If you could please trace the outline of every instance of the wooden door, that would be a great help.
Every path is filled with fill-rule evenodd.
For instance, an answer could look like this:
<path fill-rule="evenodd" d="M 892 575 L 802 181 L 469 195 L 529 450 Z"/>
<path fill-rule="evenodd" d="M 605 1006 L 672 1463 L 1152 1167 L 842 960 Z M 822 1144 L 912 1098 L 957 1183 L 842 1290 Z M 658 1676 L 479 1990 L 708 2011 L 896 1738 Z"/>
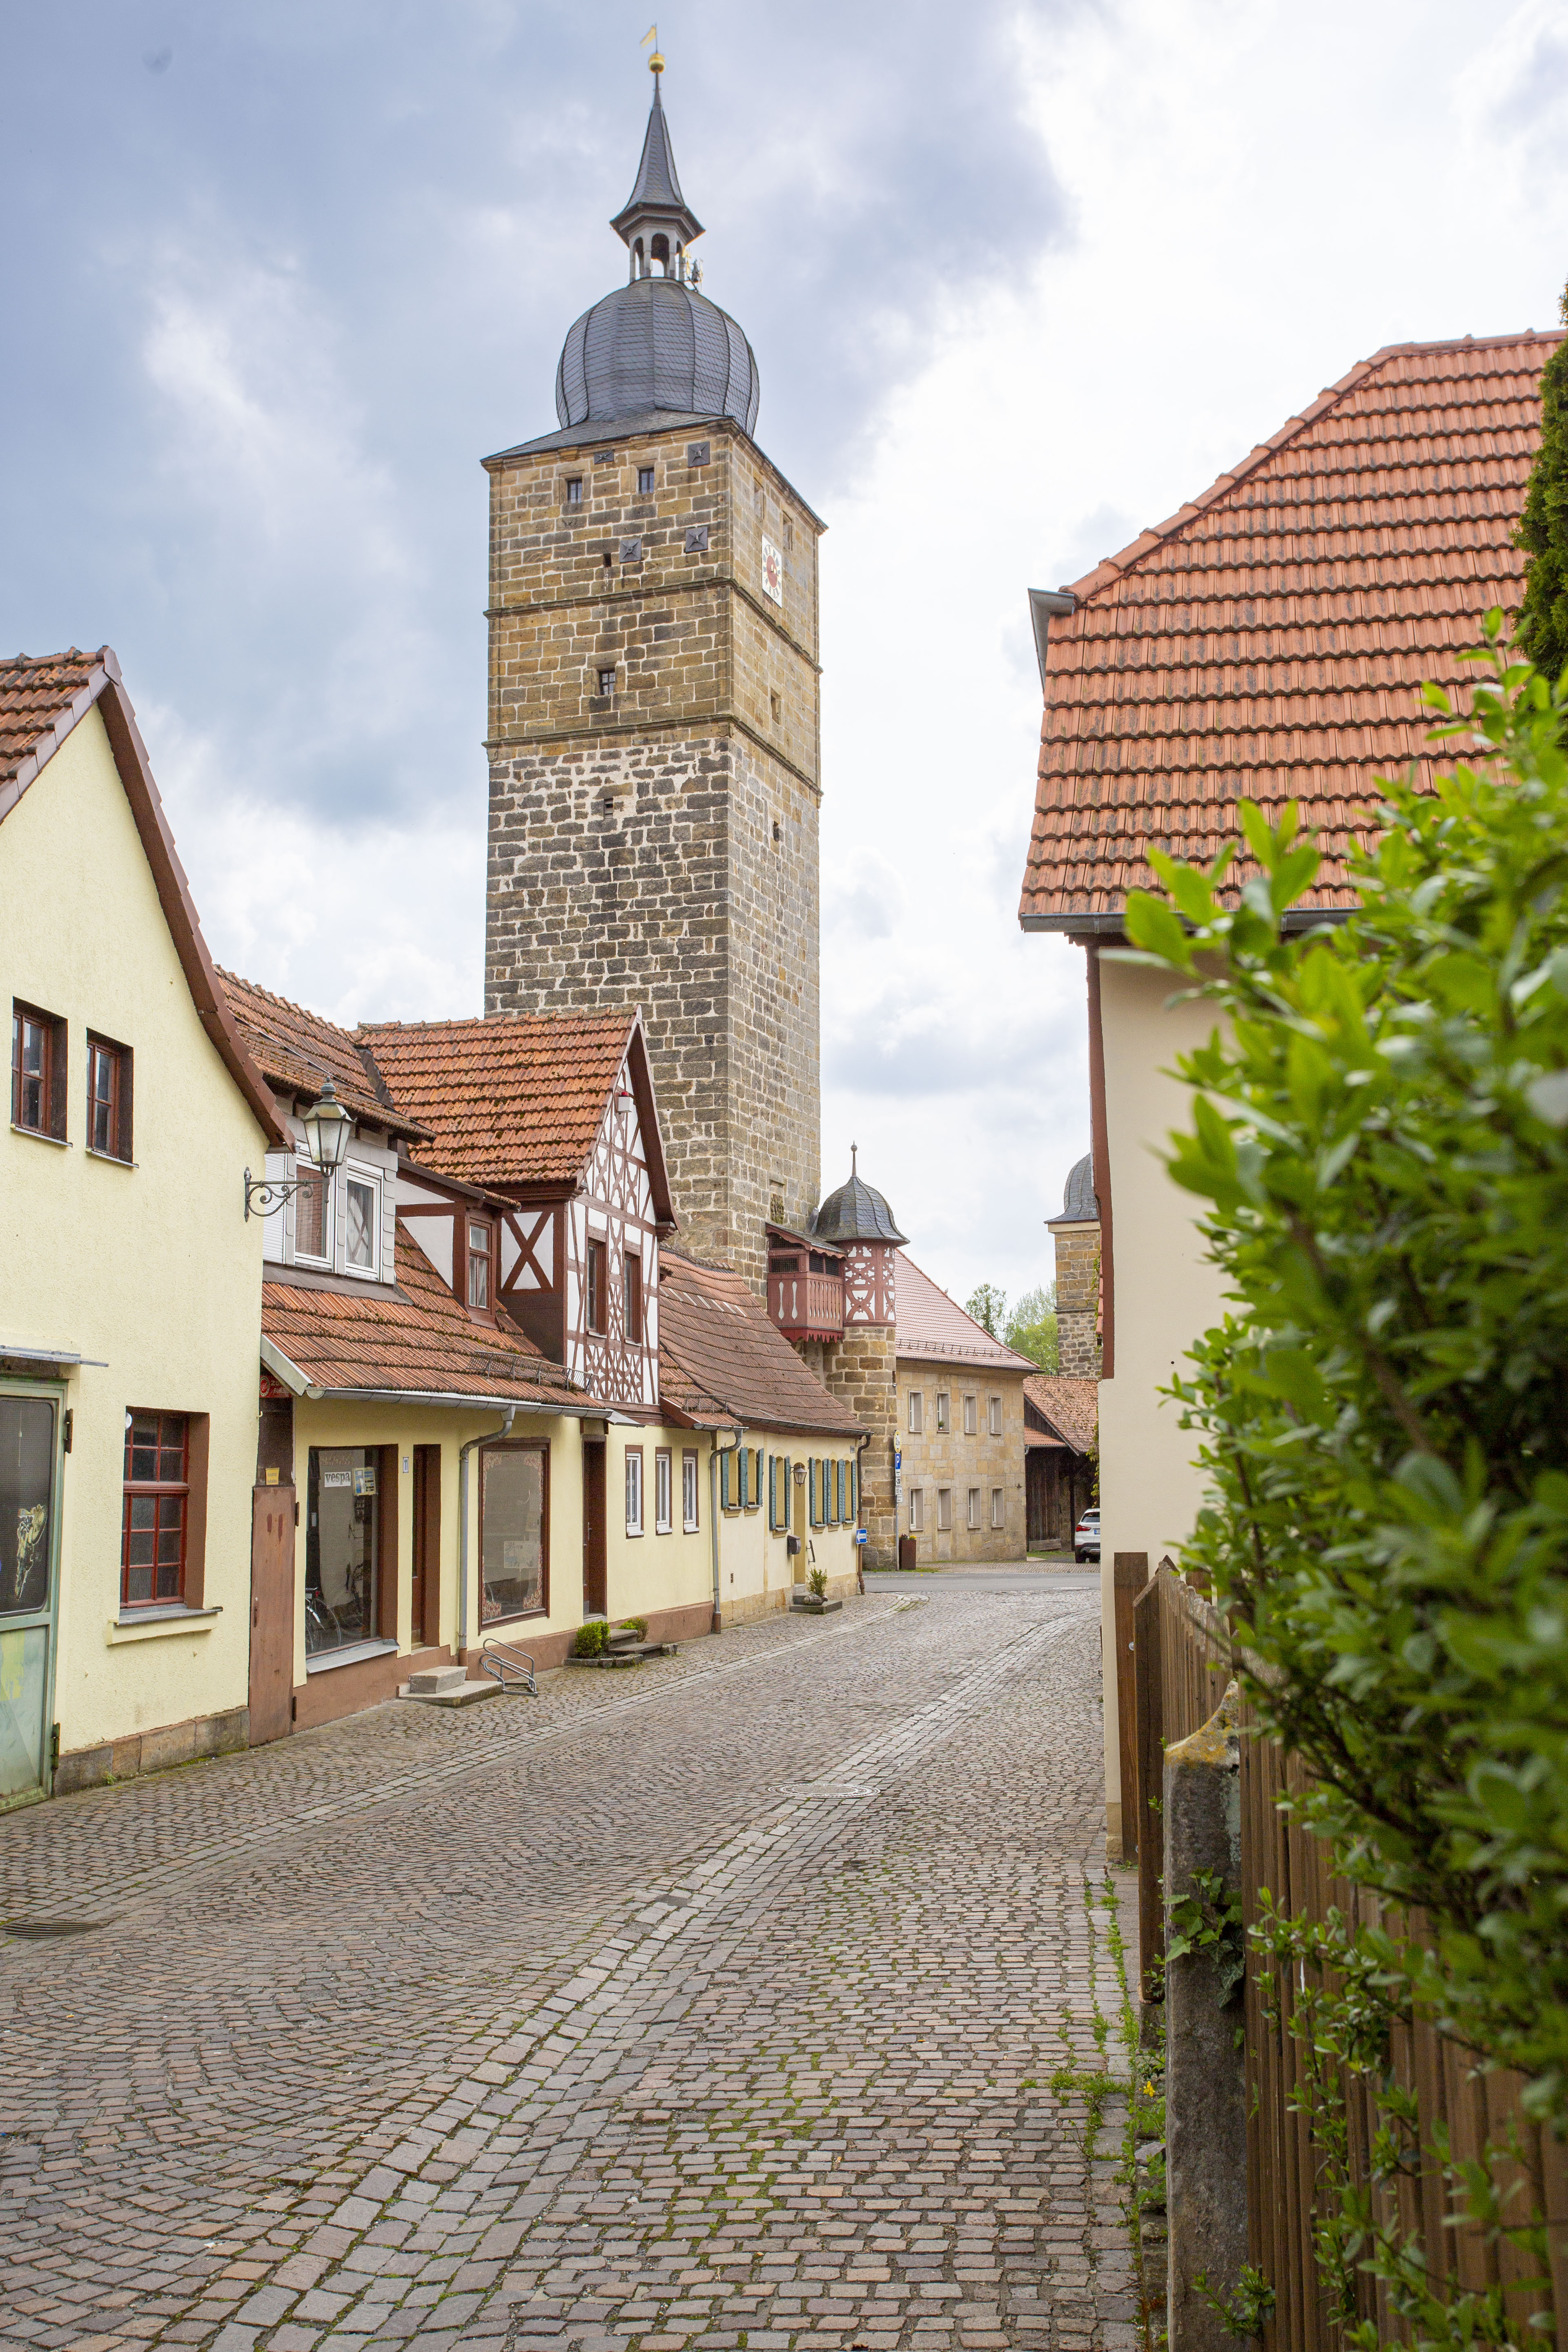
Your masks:
<path fill-rule="evenodd" d="M 294 1587 L 296 1493 L 292 1485 L 257 1486 L 253 1498 L 253 1516 L 248 1733 L 250 1746 L 264 1745 L 289 1734 L 292 1721 L 292 1673 L 294 1644 Z"/>
<path fill-rule="evenodd" d="M 425 1444 L 414 1448 L 413 1493 L 412 1627 L 415 1644 L 432 1648 L 439 1644 L 440 1495 L 441 1450 L 438 1444 Z"/>
<path fill-rule="evenodd" d="M 606 1521 L 605 1517 L 606 1446 L 603 1441 L 584 1442 L 584 1615 L 607 1614 Z"/>

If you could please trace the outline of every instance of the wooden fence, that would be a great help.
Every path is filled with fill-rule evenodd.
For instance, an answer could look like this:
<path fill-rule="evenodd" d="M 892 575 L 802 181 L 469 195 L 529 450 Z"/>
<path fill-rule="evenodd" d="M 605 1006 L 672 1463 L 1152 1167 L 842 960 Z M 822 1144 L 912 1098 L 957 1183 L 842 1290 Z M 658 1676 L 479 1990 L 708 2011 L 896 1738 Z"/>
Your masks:
<path fill-rule="evenodd" d="M 1436 2166 L 1373 2195 L 1377 2219 L 1418 2240 L 1429 2273 L 1460 2292 L 1499 2286 L 1518 2342 L 1552 2341 L 1530 2328 L 1532 2316 L 1550 2315 L 1568 2344 L 1568 2149 L 1523 2114 L 1519 2076 L 1484 2064 L 1423 2020 L 1395 2032 L 1392 2063 L 1398 2084 L 1415 2093 L 1423 2148 L 1445 2126 L 1455 2163 L 1478 2158 L 1488 2145 L 1519 2149 L 1497 2168 L 1506 2192 L 1505 2221 L 1547 2217 L 1550 2283 L 1531 2285 L 1541 2268 L 1518 2248 L 1473 2224 L 1454 2228 L 1442 2174 Z M 1250 2258 L 1276 2291 L 1275 2308 L 1262 2333 L 1265 2352 L 1337 2352 L 1342 2339 L 1321 2292 L 1313 2251 L 1314 2227 L 1327 2212 L 1322 2158 L 1300 2107 L 1304 2056 L 1289 2027 L 1300 1988 L 1249 1948 L 1244 1999 L 1247 2099 L 1247 2180 Z M 1159 1813 L 1163 1748 L 1189 1736 L 1213 1713 L 1232 1676 L 1232 1648 L 1225 1619 L 1165 1562 L 1131 1602 L 1142 1971 L 1145 1994 L 1163 1944 Z M 1385 1916 L 1376 1897 L 1331 1875 L 1325 1846 L 1280 1811 L 1280 1800 L 1308 1785 L 1300 1761 L 1258 1730 L 1250 1707 L 1241 1706 L 1241 1890 L 1247 1929 L 1261 1916 L 1260 1890 L 1268 1889 L 1279 1912 L 1321 1923 L 1336 1906 L 1348 1921 L 1373 1924 Z M 1352 2181 L 1366 2189 L 1377 2116 L 1365 2077 L 1343 2076 Z M 1357 2319 L 1375 2321 L 1380 2344 L 1408 2340 L 1382 2288 L 1360 2276 Z"/>

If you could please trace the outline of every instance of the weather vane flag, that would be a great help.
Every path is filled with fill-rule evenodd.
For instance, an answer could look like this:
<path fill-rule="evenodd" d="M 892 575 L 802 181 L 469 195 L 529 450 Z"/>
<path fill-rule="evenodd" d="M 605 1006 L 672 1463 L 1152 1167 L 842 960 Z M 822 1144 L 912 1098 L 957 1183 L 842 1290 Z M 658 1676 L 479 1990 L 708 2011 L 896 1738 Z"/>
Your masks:
<path fill-rule="evenodd" d="M 656 75 L 661 75 L 665 62 L 658 46 L 658 30 L 657 22 L 652 24 L 639 45 L 645 47 L 652 47 L 652 54 L 649 59 L 649 69 Z"/>

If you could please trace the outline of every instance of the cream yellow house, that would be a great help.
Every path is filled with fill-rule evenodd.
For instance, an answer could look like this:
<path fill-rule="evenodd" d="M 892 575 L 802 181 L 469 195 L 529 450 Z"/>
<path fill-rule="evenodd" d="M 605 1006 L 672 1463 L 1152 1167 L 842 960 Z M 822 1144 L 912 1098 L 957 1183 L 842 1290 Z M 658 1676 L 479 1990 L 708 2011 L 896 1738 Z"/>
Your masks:
<path fill-rule="evenodd" d="M 1108 1839 L 1119 1852 L 1133 1755 L 1123 1601 L 1191 1528 L 1203 1490 L 1191 1437 L 1163 1394 L 1196 1336 L 1221 1318 L 1225 1303 L 1194 1221 L 1194 1203 L 1167 1181 L 1160 1155 L 1171 1130 L 1190 1121 L 1190 1095 L 1170 1074 L 1178 1057 L 1212 1033 L 1210 1009 L 1176 1001 L 1163 975 L 1117 961 L 1129 889 L 1152 887 L 1150 847 L 1202 866 L 1239 836 L 1237 802 L 1249 799 L 1272 814 L 1293 801 L 1325 856 L 1310 898 L 1287 921 L 1331 921 L 1354 903 L 1343 859 L 1377 801 L 1376 776 L 1431 763 L 1420 686 L 1433 680 L 1463 698 L 1468 680 L 1458 660 L 1489 606 L 1516 607 L 1523 563 L 1511 538 L 1539 430 L 1539 375 L 1558 334 L 1392 347 L 1355 368 L 1205 493 L 1068 590 L 1030 593 L 1045 703 L 1035 821 L 1019 915 L 1024 929 L 1059 934 L 1087 950 L 1093 1186 L 1099 1203 L 1102 1360 L 1099 1415 Z"/>
<path fill-rule="evenodd" d="M 252 1490 L 256 1465 L 262 1227 L 246 1216 L 245 1172 L 279 1137 L 271 1097 L 240 1043 L 207 953 L 113 652 L 0 662 L 0 981 L 11 1024 L 10 1118 L 0 1137 L 0 1807 L 246 1743 Z"/>
<path fill-rule="evenodd" d="M 1027 1550 L 1024 1381 L 1037 1368 L 990 1335 L 901 1251 L 897 1271 L 897 1356 L 900 1560 L 908 1566 L 1022 1561 Z"/>

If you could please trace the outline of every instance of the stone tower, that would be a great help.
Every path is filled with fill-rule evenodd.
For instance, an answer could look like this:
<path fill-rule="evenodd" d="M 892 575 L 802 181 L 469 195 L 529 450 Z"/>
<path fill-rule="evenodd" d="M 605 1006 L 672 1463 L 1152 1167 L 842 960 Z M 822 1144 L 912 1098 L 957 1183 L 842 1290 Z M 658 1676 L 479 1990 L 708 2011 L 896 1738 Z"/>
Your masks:
<path fill-rule="evenodd" d="M 885 1197 L 858 1176 L 858 1152 L 852 1148 L 852 1176 L 823 1202 L 812 1227 L 812 1238 L 843 1253 L 844 1327 L 842 1340 L 821 1349 L 816 1363 L 825 1382 L 854 1412 L 870 1436 L 861 1456 L 859 1524 L 868 1530 L 865 1565 L 891 1567 L 897 1564 L 898 1509 L 894 1460 L 899 1443 L 897 1374 L 897 1278 L 899 1248 L 905 1241 Z"/>
<path fill-rule="evenodd" d="M 1094 1185 L 1092 1157 L 1087 1154 L 1070 1171 L 1065 1189 L 1062 1213 L 1047 1223 L 1055 1243 L 1059 1372 L 1065 1375 L 1095 1379 L 1100 1376 L 1100 1209 Z"/>
<path fill-rule="evenodd" d="M 759 380 L 750 344 L 735 321 L 700 293 L 689 249 L 702 229 L 679 188 L 656 61 L 653 102 L 633 195 L 612 223 L 629 250 L 629 278 L 585 312 L 567 334 L 555 385 L 559 428 L 485 460 L 490 481 L 487 1013 L 643 1005 L 683 1243 L 765 1285 L 764 1222 L 802 1224 L 817 1200 L 819 1143 L 818 855 L 819 758 L 817 541 L 824 526 L 753 441 Z"/>

